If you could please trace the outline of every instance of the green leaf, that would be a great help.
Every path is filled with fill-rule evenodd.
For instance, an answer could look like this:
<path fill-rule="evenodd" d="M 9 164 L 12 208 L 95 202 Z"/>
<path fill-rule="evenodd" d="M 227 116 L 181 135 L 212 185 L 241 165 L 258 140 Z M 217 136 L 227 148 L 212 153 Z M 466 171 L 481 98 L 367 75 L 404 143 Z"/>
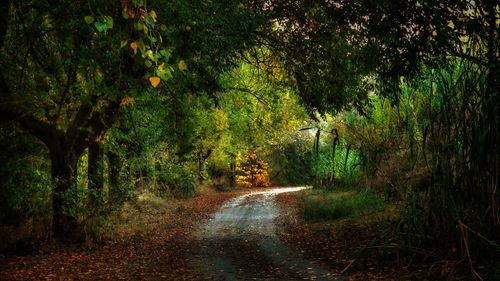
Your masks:
<path fill-rule="evenodd" d="M 137 41 L 136 42 L 138 47 L 140 51 L 140 52 L 144 54 L 146 51 L 146 45 L 145 45 L 143 40 L 141 39 Z"/>
<path fill-rule="evenodd" d="M 110 16 L 105 16 L 104 15 L 103 20 L 106 25 L 108 29 L 112 29 L 114 24 L 113 18 Z"/>
<path fill-rule="evenodd" d="M 170 57 L 170 53 L 164 49 L 161 49 L 163 50 L 159 50 L 161 51 L 159 52 L 161 56 L 166 60 L 164 61 L 168 61 Z"/>
<path fill-rule="evenodd" d="M 154 54 L 152 50 L 150 50 L 146 51 L 146 53 L 147 56 L 150 60 L 154 60 Z"/>
<path fill-rule="evenodd" d="M 162 71 L 161 71 L 157 69 L 156 68 L 155 73 L 159 78 L 160 76 L 161 80 L 166 81 L 170 80 L 173 77 L 171 71 L 167 68 L 166 68 Z"/>
<path fill-rule="evenodd" d="M 94 24 L 96 28 L 99 32 L 105 32 L 108 30 L 113 28 L 114 22 L 112 17 L 110 16 L 104 16 L 100 22 L 95 22 Z"/>
<path fill-rule="evenodd" d="M 155 24 L 155 22 L 153 18 L 149 15 L 148 14 L 145 18 L 145 22 L 149 25 L 153 27 Z"/>
<path fill-rule="evenodd" d="M 107 25 L 105 23 L 99 22 L 95 22 L 94 24 L 97 30 L 97 31 L 102 32 L 106 31 L 107 29 Z"/>
<path fill-rule="evenodd" d="M 91 16 L 86 16 L 85 15 L 84 20 L 87 24 L 90 24 L 94 22 L 94 18 Z"/>
<path fill-rule="evenodd" d="M 157 52 L 155 52 L 153 57 L 153 61 L 156 63 L 161 57 L 161 55 Z"/>

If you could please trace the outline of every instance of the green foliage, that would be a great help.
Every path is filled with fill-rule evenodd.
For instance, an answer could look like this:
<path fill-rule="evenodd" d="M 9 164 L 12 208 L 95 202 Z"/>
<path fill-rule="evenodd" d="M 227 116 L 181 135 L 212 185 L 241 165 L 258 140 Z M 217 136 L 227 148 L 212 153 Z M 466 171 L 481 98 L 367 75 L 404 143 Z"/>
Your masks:
<path fill-rule="evenodd" d="M 342 141 L 336 146 L 335 153 L 335 157 L 333 157 L 332 147 L 325 144 L 320 149 L 313 157 L 312 166 L 313 172 L 316 179 L 327 179 L 334 176 L 337 180 L 344 181 L 348 181 L 358 176 L 360 171 L 360 161 L 359 152 L 350 148 L 348 144 L 344 141 Z"/>
<path fill-rule="evenodd" d="M 304 218 L 309 221 L 315 221 L 332 220 L 344 218 L 353 217 L 372 212 L 380 211 L 384 209 L 387 204 L 370 189 L 365 189 L 358 192 L 348 191 L 339 191 L 309 190 L 303 191 L 300 197 L 303 203 L 302 209 L 301 211 Z"/>
<path fill-rule="evenodd" d="M 157 180 L 159 192 L 160 196 L 172 195 L 178 197 L 186 197 L 194 195 L 195 191 L 196 178 L 193 172 L 189 168 L 182 164 L 173 164 L 163 168 L 157 172 Z"/>
<path fill-rule="evenodd" d="M 495 217 L 498 212 L 498 196 L 493 190 L 491 182 L 496 182 L 495 166 L 498 160 L 494 143 L 499 134 L 491 125 L 496 122 L 489 113 L 496 107 L 497 102 L 488 102 L 499 98 L 487 88 L 487 70 L 473 62 L 451 57 L 448 62 L 437 68 L 424 68 L 420 76 L 401 82 L 401 94 L 398 104 L 392 103 L 389 99 L 378 96 L 372 96 L 372 106 L 367 116 L 344 115 L 343 119 L 346 124 L 344 135 L 348 141 L 358 147 L 366 181 L 371 187 L 382 192 L 386 198 L 403 201 L 404 210 L 399 227 L 408 245 L 420 247 L 434 245 L 437 236 L 449 247 L 467 242 L 470 247 L 488 252 L 495 251 L 495 247 L 473 233 L 475 231 L 490 240 L 498 240 L 498 222 Z M 463 223 L 471 229 L 462 232 L 458 226 Z M 469 253 L 476 257 L 481 255 L 478 250 Z"/>
<path fill-rule="evenodd" d="M 50 218 L 50 207 L 49 203 L 50 193 L 50 172 L 46 161 L 48 156 L 46 151 L 43 147 L 37 140 L 22 132 L 13 126 L 6 126 L 0 129 L 0 164 L 0 222 L 4 222 L 17 224 L 28 218 L 37 217 Z"/>
<path fill-rule="evenodd" d="M 257 0 L 253 1 L 134 1 L 58 1 L 0 1 L 4 14 L 0 23 L 0 116 L 0 222 L 53 215 L 54 224 L 72 229 L 71 218 L 97 229 L 104 225 L 107 211 L 142 192 L 164 196 L 193 196 L 197 182 L 232 177 L 238 155 L 255 150 L 273 169 L 270 179 L 283 184 L 312 184 L 318 187 L 339 187 L 357 184 L 372 188 L 358 192 L 334 193 L 311 191 L 304 193 L 304 216 L 309 220 L 336 219 L 384 209 L 384 203 L 372 190 L 405 206 L 399 229 L 410 234 L 405 237 L 410 246 L 431 245 L 436 238 L 454 245 L 473 246 L 462 256 L 473 257 L 496 250 L 488 241 L 499 241 L 499 165 L 500 122 L 498 5 L 493 1 L 352 1 L 342 2 Z M 106 172 L 102 190 L 92 189 L 88 167 L 102 166 Z M 104 163 L 89 163 L 86 151 L 90 143 L 99 143 L 105 150 Z"/>
<path fill-rule="evenodd" d="M 488 112 L 495 109 L 497 96 L 492 94 L 486 85 L 486 70 L 474 64 L 463 60 L 452 60 L 440 69 L 428 69 L 423 74 L 423 79 L 412 85 L 413 92 L 419 93 L 426 98 L 420 102 L 420 109 L 415 121 L 422 136 L 422 156 L 430 167 L 430 185 L 424 188 L 430 196 L 424 197 L 418 192 L 418 204 L 424 207 L 425 224 L 420 226 L 427 233 L 439 233 L 444 236 L 454 236 L 457 221 L 461 221 L 491 239 L 497 239 L 498 216 L 492 214 L 498 214 L 498 198 L 491 183 L 499 177 L 492 172 L 498 160 L 494 143 L 499 137 L 498 130 L 488 127 L 496 122 Z M 481 243 L 475 237 L 468 243 Z M 476 214 L 481 214 L 481 219 L 472 219 Z"/>
<path fill-rule="evenodd" d="M 274 153 L 279 154 L 274 157 L 273 162 L 274 171 L 282 173 L 280 176 L 285 184 L 294 185 L 308 185 L 313 181 L 314 177 L 312 169 L 312 153 L 310 149 L 312 144 L 309 141 L 299 138 L 294 141 L 286 144 L 282 151 L 278 150 Z M 279 169 L 276 168 L 277 165 Z"/>
<path fill-rule="evenodd" d="M 303 118 L 305 118 L 305 113 L 292 89 L 285 85 L 278 84 L 276 80 L 281 76 L 270 75 L 262 69 L 244 62 L 240 67 L 222 77 L 221 82 L 228 91 L 219 94 L 219 98 L 221 121 L 219 127 L 224 128 L 220 131 L 220 137 L 209 161 L 214 167 L 209 169 L 226 175 L 230 174 L 229 168 L 231 163 L 236 163 L 237 155 L 245 153 L 249 150 L 255 150 L 262 156 L 265 161 L 270 163 L 271 167 L 281 165 L 276 162 L 283 162 L 281 157 L 275 157 L 280 153 L 272 154 L 276 151 L 281 151 L 293 138 L 294 131 L 299 129 Z M 265 50 L 257 50 L 261 55 L 265 57 Z"/>

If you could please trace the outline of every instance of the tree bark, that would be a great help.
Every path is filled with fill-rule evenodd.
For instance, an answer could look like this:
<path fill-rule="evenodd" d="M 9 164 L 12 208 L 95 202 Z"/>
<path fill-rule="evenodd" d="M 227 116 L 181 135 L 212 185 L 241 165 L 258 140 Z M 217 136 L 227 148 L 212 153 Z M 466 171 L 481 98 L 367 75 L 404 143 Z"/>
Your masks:
<path fill-rule="evenodd" d="M 76 186 L 77 165 L 79 157 L 76 152 L 69 148 L 66 148 L 60 140 L 57 145 L 52 145 L 49 147 L 51 162 L 51 172 L 53 184 L 52 197 L 53 216 L 52 227 L 54 238 L 59 241 L 71 241 L 78 237 L 78 224 L 76 218 L 73 217 L 66 214 L 65 209 L 65 195 L 70 189 Z"/>

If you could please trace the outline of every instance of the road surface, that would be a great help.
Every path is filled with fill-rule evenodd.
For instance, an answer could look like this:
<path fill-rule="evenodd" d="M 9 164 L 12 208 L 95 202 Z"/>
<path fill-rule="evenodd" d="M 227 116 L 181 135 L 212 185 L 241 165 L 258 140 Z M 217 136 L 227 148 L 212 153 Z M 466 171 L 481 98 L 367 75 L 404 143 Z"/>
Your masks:
<path fill-rule="evenodd" d="M 281 243 L 276 233 L 276 219 L 279 213 L 279 209 L 276 203 L 276 195 L 285 192 L 295 192 L 305 188 L 304 187 L 274 189 L 242 195 L 226 202 L 200 230 L 197 236 L 197 244 L 194 248 L 192 264 L 195 269 L 201 272 L 205 280 L 339 280 L 329 271 L 317 263 L 305 259 Z"/>

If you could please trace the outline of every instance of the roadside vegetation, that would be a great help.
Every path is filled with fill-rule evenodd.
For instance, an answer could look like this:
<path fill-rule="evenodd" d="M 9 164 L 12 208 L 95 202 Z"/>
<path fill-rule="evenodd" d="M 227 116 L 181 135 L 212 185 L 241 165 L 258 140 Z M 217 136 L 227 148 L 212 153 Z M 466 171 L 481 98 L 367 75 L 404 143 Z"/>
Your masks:
<path fill-rule="evenodd" d="M 268 186 L 312 185 L 315 189 L 301 194 L 303 217 L 310 221 L 332 221 L 353 217 L 358 220 L 373 213 L 391 213 L 377 239 L 390 235 L 408 261 L 431 261 L 427 269 L 441 267 L 444 276 L 464 276 L 478 280 L 498 278 L 500 270 L 500 146 L 500 5 L 491 0 L 393 1 L 366 0 L 346 1 L 304 1 L 259 0 L 241 1 L 125 0 L 88 1 L 9 0 L 0 2 L 0 156 L 0 251 L 4 256 L 35 253 L 42 245 L 104 244 L 115 236 L 110 224 L 119 224 L 120 214 L 144 210 L 154 205 L 162 208 L 201 193 Z"/>
<path fill-rule="evenodd" d="M 335 191 L 313 190 L 308 190 L 299 195 L 303 203 L 301 213 L 306 220 L 312 222 L 326 220 L 332 220 L 357 217 L 368 213 L 372 213 L 384 210 L 386 204 L 384 200 L 380 198 L 369 189 L 365 189 L 360 191 Z"/>

